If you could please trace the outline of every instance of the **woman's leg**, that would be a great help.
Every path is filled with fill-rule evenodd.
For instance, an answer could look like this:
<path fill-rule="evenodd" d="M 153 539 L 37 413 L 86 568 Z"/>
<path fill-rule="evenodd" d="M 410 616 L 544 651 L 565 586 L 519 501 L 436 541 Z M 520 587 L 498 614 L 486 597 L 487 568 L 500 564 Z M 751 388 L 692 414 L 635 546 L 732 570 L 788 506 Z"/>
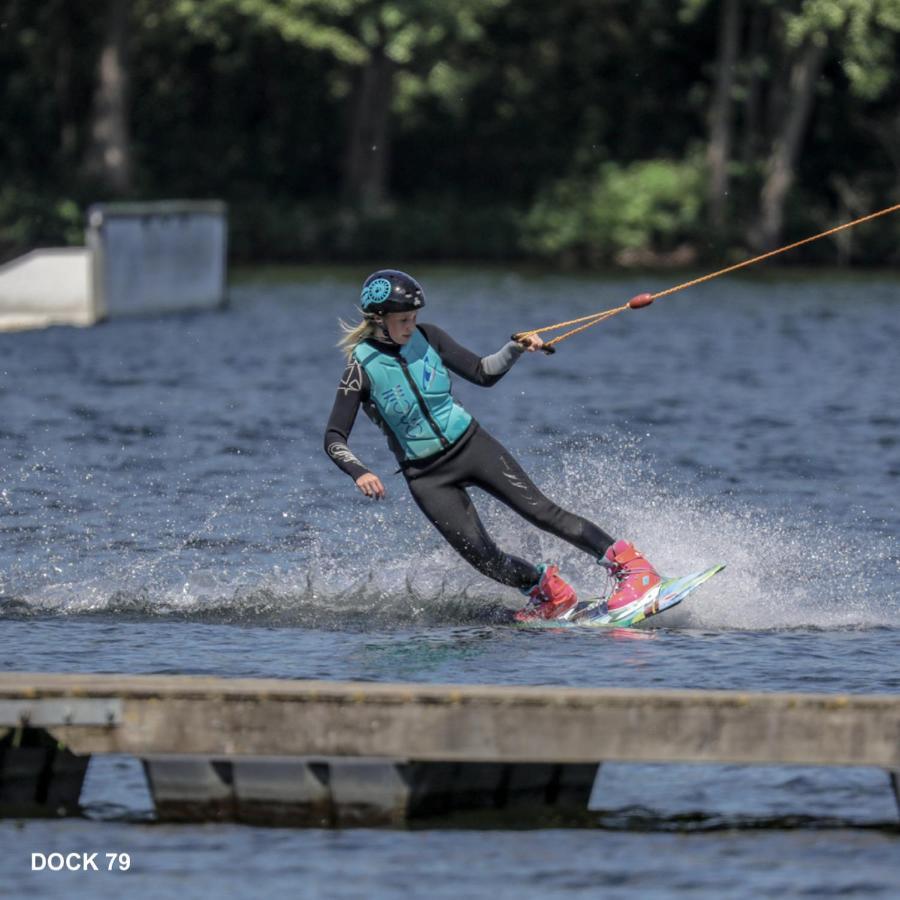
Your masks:
<path fill-rule="evenodd" d="M 470 483 L 481 488 L 508 506 L 532 524 L 570 543 L 599 560 L 615 540 L 593 522 L 567 511 L 547 498 L 534 484 L 521 466 L 503 445 L 482 429 L 478 430 L 466 449 L 470 473 Z"/>
<path fill-rule="evenodd" d="M 661 576 L 643 555 L 627 540 L 616 541 L 592 522 L 563 509 L 551 501 L 538 490 L 519 464 L 500 443 L 481 430 L 473 437 L 470 461 L 475 463 L 477 474 L 471 482 L 489 492 L 535 525 L 575 545 L 606 565 L 615 580 L 615 587 L 606 602 L 609 610 L 615 610 L 637 602 L 660 583 Z"/>
<path fill-rule="evenodd" d="M 450 471 L 442 471 L 440 466 L 436 471 L 408 480 L 410 491 L 417 505 L 452 547 L 473 566 L 488 577 L 507 585 L 522 589 L 529 589 L 538 582 L 541 573 L 534 565 L 499 549 L 487 532 L 464 486 L 455 480 Z"/>

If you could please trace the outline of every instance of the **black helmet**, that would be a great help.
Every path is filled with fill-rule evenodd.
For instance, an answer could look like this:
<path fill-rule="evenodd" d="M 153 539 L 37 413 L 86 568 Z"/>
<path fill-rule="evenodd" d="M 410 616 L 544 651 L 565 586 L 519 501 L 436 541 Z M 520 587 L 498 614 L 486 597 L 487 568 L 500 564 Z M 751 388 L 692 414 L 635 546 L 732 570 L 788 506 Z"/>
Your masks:
<path fill-rule="evenodd" d="M 409 275 L 401 271 L 388 269 L 374 272 L 365 280 L 360 297 L 360 305 L 364 313 L 375 314 L 414 311 L 425 306 L 424 292 L 418 282 Z"/>

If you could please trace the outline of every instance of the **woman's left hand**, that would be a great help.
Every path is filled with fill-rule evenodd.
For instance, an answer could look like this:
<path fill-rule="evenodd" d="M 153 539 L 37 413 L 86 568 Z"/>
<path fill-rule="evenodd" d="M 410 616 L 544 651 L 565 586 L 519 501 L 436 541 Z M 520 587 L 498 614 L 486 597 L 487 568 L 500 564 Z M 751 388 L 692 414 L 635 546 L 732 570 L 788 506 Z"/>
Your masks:
<path fill-rule="evenodd" d="M 518 343 L 522 346 L 529 352 L 535 352 L 540 350 L 545 346 L 543 341 L 538 335 L 527 335 L 518 339 Z"/>

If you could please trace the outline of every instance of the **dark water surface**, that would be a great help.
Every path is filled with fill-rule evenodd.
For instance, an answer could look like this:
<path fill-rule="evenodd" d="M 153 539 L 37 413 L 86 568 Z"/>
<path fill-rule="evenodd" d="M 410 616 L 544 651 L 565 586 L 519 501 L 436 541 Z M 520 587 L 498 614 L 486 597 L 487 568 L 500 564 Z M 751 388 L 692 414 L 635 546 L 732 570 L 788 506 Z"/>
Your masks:
<path fill-rule="evenodd" d="M 225 676 L 857 692 L 900 692 L 900 282 L 887 279 L 726 280 L 616 318 L 565 343 L 555 356 L 529 355 L 490 391 L 456 382 L 460 400 L 519 457 L 547 493 L 617 536 L 630 537 L 667 574 L 725 561 L 727 570 L 651 629 L 635 632 L 525 632 L 500 624 L 502 610 L 522 600 L 457 561 L 415 509 L 378 433 L 361 416 L 350 444 L 389 487 L 385 503 L 368 503 L 321 452 L 322 432 L 342 365 L 334 345 L 337 316 L 352 317 L 359 273 L 332 273 L 290 282 L 242 281 L 227 312 L 0 336 L 0 667 L 7 670 L 211 674 Z M 900 889 L 900 833 L 885 774 L 876 770 L 607 765 L 594 791 L 597 831 L 295 832 L 233 826 L 171 827 L 144 823 L 151 806 L 139 767 L 129 758 L 94 761 L 85 792 L 88 821 L 0 823 L 0 877 L 15 895 L 70 896 L 76 886 L 94 896 L 249 896 L 264 885 L 276 895 L 383 897 L 427 891 L 436 896 L 769 896 L 838 894 L 894 897 Z M 618 305 L 634 293 L 668 287 L 667 279 L 612 280 L 436 270 L 422 273 L 429 304 L 423 315 L 480 353 L 494 351 L 510 333 Z M 475 498 L 498 542 L 534 560 L 556 560 L 584 595 L 604 588 L 599 567 L 573 549 L 525 525 L 487 497 Z M 30 872 L 30 853 L 60 849 L 130 852 L 130 872 L 68 875 Z"/>

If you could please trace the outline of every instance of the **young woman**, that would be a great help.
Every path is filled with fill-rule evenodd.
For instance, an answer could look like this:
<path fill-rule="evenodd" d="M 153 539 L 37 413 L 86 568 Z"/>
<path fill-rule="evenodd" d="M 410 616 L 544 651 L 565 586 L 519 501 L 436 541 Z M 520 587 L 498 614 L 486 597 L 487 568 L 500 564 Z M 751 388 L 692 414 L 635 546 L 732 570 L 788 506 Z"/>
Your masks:
<path fill-rule="evenodd" d="M 411 276 L 396 270 L 379 270 L 365 279 L 360 300 L 364 320 L 355 328 L 346 327 L 341 344 L 348 358 L 325 434 L 324 449 L 335 464 L 353 479 L 360 491 L 372 499 L 385 497 L 384 484 L 351 451 L 347 442 L 360 405 L 385 434 L 417 505 L 453 548 L 482 574 L 527 593 L 531 602 L 515 615 L 520 621 L 560 617 L 577 603 L 574 589 L 560 577 L 557 566 L 532 563 L 500 550 L 487 532 L 466 490 L 475 486 L 491 494 L 534 525 L 574 545 L 608 568 L 616 583 L 607 605 L 613 610 L 633 602 L 661 581 L 657 571 L 628 541 L 615 540 L 595 524 L 559 507 L 540 492 L 508 450 L 486 432 L 452 396 L 449 371 L 486 388 L 496 383 L 526 351 L 536 352 L 544 345 L 538 336 L 508 343 L 495 353 L 481 358 L 456 343 L 437 326 L 417 323 L 417 312 L 426 304 L 422 288 Z"/>

